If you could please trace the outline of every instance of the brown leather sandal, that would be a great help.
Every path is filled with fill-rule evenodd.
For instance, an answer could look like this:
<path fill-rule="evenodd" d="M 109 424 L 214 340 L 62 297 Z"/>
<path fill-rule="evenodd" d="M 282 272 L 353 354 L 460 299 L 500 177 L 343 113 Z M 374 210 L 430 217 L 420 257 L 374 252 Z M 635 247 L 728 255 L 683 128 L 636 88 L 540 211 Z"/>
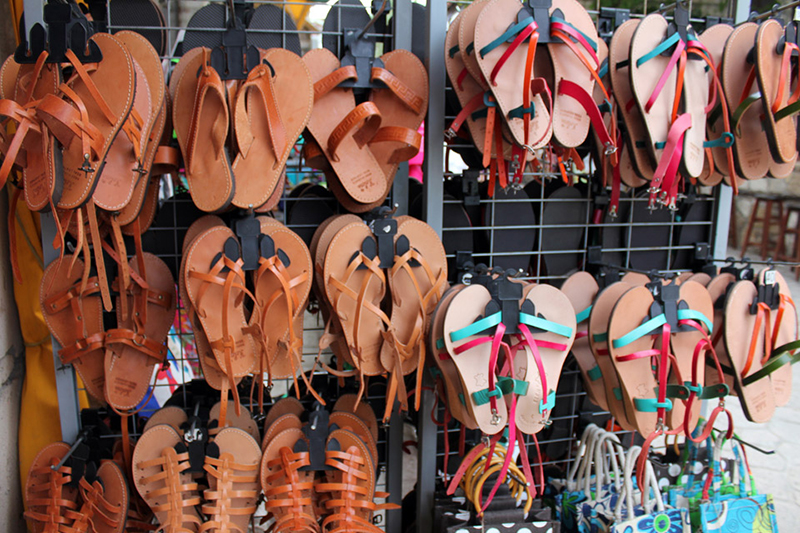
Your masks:
<path fill-rule="evenodd" d="M 96 478 L 91 484 L 84 477 L 79 481 L 80 492 L 83 503 L 78 513 L 78 518 L 73 526 L 75 532 L 110 533 L 122 533 L 125 529 L 129 505 L 129 497 L 127 483 L 123 471 L 117 464 L 111 461 L 106 461 L 98 468 Z"/>
<path fill-rule="evenodd" d="M 48 445 L 38 452 L 32 463 L 25 483 L 24 494 L 27 511 L 23 514 L 34 533 L 52 532 L 57 533 L 67 532 L 77 517 L 79 490 L 71 484 L 72 468 L 63 464 L 57 471 L 53 469 L 69 451 L 70 447 L 66 442 L 56 442 Z"/>
<path fill-rule="evenodd" d="M 269 426 L 265 426 L 264 436 L 261 445 L 262 451 L 266 450 L 267 445 L 271 442 L 274 437 L 283 431 L 291 428 L 302 429 L 303 425 L 298 415 L 291 413 L 286 413 L 273 421 Z"/>

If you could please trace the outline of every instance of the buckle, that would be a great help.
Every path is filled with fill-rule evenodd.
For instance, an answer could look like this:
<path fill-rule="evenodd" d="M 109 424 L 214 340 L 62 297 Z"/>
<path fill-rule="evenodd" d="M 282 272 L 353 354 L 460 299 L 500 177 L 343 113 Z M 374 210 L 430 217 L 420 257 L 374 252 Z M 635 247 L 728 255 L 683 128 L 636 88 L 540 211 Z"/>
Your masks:
<path fill-rule="evenodd" d="M 490 420 L 491 425 L 499 425 L 501 419 L 496 408 L 491 409 L 492 415 L 491 422 Z"/>
<path fill-rule="evenodd" d="M 605 143 L 604 155 L 607 157 L 617 152 L 617 146 L 613 144 L 615 143 L 609 141 Z"/>
<path fill-rule="evenodd" d="M 451 128 L 453 127 L 449 128 L 444 131 L 444 135 L 445 139 L 450 140 L 456 137 L 456 131 Z"/>
<path fill-rule="evenodd" d="M 84 154 L 84 160 L 82 165 L 77 170 L 87 173 L 96 171 L 94 170 L 96 169 L 89 164 L 90 156 L 89 154 Z"/>

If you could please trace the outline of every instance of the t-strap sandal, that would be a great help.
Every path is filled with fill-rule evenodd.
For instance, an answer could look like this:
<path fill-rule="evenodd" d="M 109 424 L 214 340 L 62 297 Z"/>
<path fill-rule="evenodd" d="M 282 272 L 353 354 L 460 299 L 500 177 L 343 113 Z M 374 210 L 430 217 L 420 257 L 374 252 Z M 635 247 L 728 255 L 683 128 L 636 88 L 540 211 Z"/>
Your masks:
<path fill-rule="evenodd" d="M 57 442 L 48 445 L 38 452 L 30 466 L 24 486 L 24 501 L 27 509 L 23 515 L 34 533 L 68 531 L 76 519 L 79 506 L 79 491 L 76 483 L 72 482 L 72 468 L 66 464 L 62 464 L 59 468 L 55 468 L 70 451 L 69 443 Z"/>
<path fill-rule="evenodd" d="M 762 97 L 764 118 L 763 122 L 773 159 L 779 163 L 786 163 L 797 157 L 797 122 L 795 117 L 800 108 L 800 83 L 797 83 L 796 74 L 792 66 L 792 58 L 798 51 L 797 44 L 784 39 L 784 27 L 778 20 L 768 19 L 759 26 L 755 41 L 756 69 L 758 84 Z M 779 47 L 782 43 L 782 50 L 779 54 Z"/>
<path fill-rule="evenodd" d="M 505 328 L 502 324 L 501 310 L 493 302 L 490 292 L 482 285 L 470 285 L 458 292 L 453 298 L 445 314 L 443 329 L 444 344 L 459 372 L 463 387 L 465 400 L 468 404 L 478 427 L 485 434 L 492 435 L 502 432 L 508 422 L 509 415 L 504 397 L 504 393 L 499 386 L 497 375 L 499 353 Z"/>
<path fill-rule="evenodd" d="M 87 393 L 97 400 L 105 401 L 105 374 L 103 365 L 105 334 L 103 322 L 103 308 L 96 276 L 89 277 L 89 270 L 81 259 L 69 255 L 60 260 L 53 261 L 45 270 L 42 280 L 39 297 L 42 314 L 50 332 L 60 344 L 59 356 L 62 364 L 72 364 L 82 380 Z"/>
<path fill-rule="evenodd" d="M 383 368 L 392 374 L 384 419 L 388 419 L 393 408 L 395 390 L 400 392 L 399 400 L 402 407 L 407 408 L 405 388 L 403 377 L 418 368 L 415 408 L 419 408 L 422 377 L 425 358 L 425 344 L 424 337 L 427 331 L 430 317 L 447 285 L 447 262 L 445 250 L 437 233 L 427 223 L 408 217 L 398 219 L 398 226 L 394 241 L 395 253 L 392 266 L 388 273 L 388 280 L 392 301 L 391 320 L 380 355 Z"/>
<path fill-rule="evenodd" d="M 238 428 L 228 427 L 220 431 L 216 436 L 213 444 L 217 449 L 207 451 L 204 467 L 209 485 L 203 494 L 204 501 L 201 510 L 207 518 L 198 529 L 199 533 L 210 531 L 233 531 L 245 533 L 256 509 L 259 492 L 258 470 L 261 459 L 261 450 L 258 443 L 246 432 Z"/>
<path fill-rule="evenodd" d="M 79 482 L 80 493 L 83 502 L 78 513 L 79 517 L 73 526 L 74 531 L 91 531 L 97 533 L 122 533 L 125 529 L 129 506 L 129 497 L 128 488 L 125 476 L 121 468 L 115 463 L 111 461 L 105 461 L 97 469 L 95 478 L 91 483 L 84 477 Z"/>
<path fill-rule="evenodd" d="M 594 277 L 586 272 L 577 272 L 565 280 L 560 289 L 572 304 L 576 317 L 577 329 L 571 351 L 577 362 L 583 379 L 584 387 L 591 402 L 605 410 L 609 410 L 605 389 L 603 385 L 603 375 L 591 349 L 589 336 L 589 320 L 594 301 L 599 291 L 599 287 Z"/>
<path fill-rule="evenodd" d="M 186 177 L 192 200 L 199 209 L 208 212 L 220 212 L 229 206 L 235 194 L 234 180 L 226 144 L 228 140 L 229 116 L 225 85 L 210 63 L 210 49 L 201 47 L 190 50 L 184 55 L 173 73 L 174 84 L 173 113 L 173 124 L 183 157 Z M 169 90 L 173 91 L 173 80 Z"/>
<path fill-rule="evenodd" d="M 180 531 L 197 532 L 202 521 L 196 508 L 201 502 L 197 483 L 192 481 L 192 476 L 188 471 L 190 467 L 189 453 L 183 442 L 183 438 L 169 425 L 157 425 L 141 435 L 134 450 L 133 457 L 133 481 L 138 492 L 153 512 L 163 531 Z"/>
<path fill-rule="evenodd" d="M 750 421 L 760 423 L 768 422 L 774 413 L 776 405 L 773 389 L 767 372 L 761 372 L 767 345 L 771 342 L 771 338 L 765 331 L 770 322 L 770 310 L 768 305 L 757 302 L 759 291 L 755 284 L 748 280 L 742 280 L 737 282 L 730 288 L 725 306 L 724 316 L 725 326 L 724 340 L 731 367 L 730 372 L 733 376 L 734 386 L 745 414 Z"/>
<path fill-rule="evenodd" d="M 794 352 L 797 346 L 798 335 L 797 322 L 797 311 L 789 289 L 789 285 L 783 275 L 775 269 L 767 268 L 760 272 L 758 278 L 759 283 L 773 290 L 777 288 L 779 293 L 775 299 L 778 303 L 777 308 L 770 311 L 770 330 L 772 352 L 768 354 L 763 362 L 764 370 L 769 371 L 776 407 L 784 406 L 790 401 L 792 388 L 792 366 L 786 362 L 793 364 L 799 361 L 797 357 L 790 359 L 785 355 L 782 359 L 778 356 L 789 351 Z"/>
<path fill-rule="evenodd" d="M 236 178 L 236 191 L 232 203 L 239 208 L 258 207 L 266 202 L 278 184 L 286 162 L 298 138 L 307 125 L 314 103 L 314 93 L 310 73 L 302 59 L 292 52 L 276 48 L 262 52 L 262 63 L 250 71 L 239 91 L 234 110 L 235 132 L 239 153 L 233 163 L 233 172 Z"/>

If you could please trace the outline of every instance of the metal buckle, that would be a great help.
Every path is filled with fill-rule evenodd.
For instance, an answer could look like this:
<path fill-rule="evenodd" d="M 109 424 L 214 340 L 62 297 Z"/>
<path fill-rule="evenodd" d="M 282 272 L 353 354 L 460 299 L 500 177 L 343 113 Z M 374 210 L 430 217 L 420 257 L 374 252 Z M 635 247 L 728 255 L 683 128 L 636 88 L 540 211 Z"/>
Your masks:
<path fill-rule="evenodd" d="M 617 152 L 617 147 L 611 142 L 606 142 L 605 145 L 604 156 L 609 156 Z"/>
<path fill-rule="evenodd" d="M 84 160 L 82 165 L 77 169 L 86 173 L 93 172 L 95 171 L 95 168 L 90 165 L 89 162 L 90 157 L 89 154 L 84 154 Z"/>
<path fill-rule="evenodd" d="M 618 215 L 617 210 L 617 206 L 615 205 L 611 205 L 609 211 L 609 216 L 612 218 L 617 218 Z"/>
<path fill-rule="evenodd" d="M 499 425 L 501 419 L 496 408 L 491 409 L 492 415 L 491 422 L 490 420 L 491 425 Z"/>
<path fill-rule="evenodd" d="M 456 137 L 456 131 L 451 128 L 448 128 L 448 129 L 444 131 L 444 135 L 445 139 L 450 140 Z"/>

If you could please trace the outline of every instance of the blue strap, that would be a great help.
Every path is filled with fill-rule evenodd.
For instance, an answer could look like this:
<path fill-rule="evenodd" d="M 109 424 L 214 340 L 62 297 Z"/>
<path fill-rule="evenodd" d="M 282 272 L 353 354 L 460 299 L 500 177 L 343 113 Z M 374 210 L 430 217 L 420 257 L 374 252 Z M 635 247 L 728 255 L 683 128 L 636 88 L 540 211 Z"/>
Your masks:
<path fill-rule="evenodd" d="M 652 413 L 657 412 L 658 408 L 663 408 L 666 410 L 672 410 L 672 404 L 671 400 L 667 399 L 662 404 L 656 399 L 646 399 L 634 398 L 634 405 L 636 410 L 641 412 Z"/>
<path fill-rule="evenodd" d="M 613 389 L 613 393 L 615 398 L 620 401 L 622 401 L 622 397 L 621 388 L 619 387 L 614 387 Z"/>
<path fill-rule="evenodd" d="M 704 141 L 703 146 L 705 148 L 710 148 L 719 147 L 728 148 L 732 146 L 734 142 L 734 135 L 730 132 L 723 132 L 720 137 L 714 140 Z"/>
<path fill-rule="evenodd" d="M 482 58 L 502 44 L 511 40 L 531 24 L 534 22 L 534 18 L 530 16 L 513 25 L 500 36 L 482 48 L 479 53 Z"/>
<path fill-rule="evenodd" d="M 580 323 L 588 319 L 591 312 L 593 306 L 591 304 L 590 306 L 576 314 L 576 323 Z"/>
<path fill-rule="evenodd" d="M 492 391 L 487 388 L 472 393 L 471 396 L 473 402 L 476 406 L 480 406 L 485 404 L 489 402 L 492 397 L 498 398 L 502 396 L 503 392 L 500 387 L 496 386 Z"/>
<path fill-rule="evenodd" d="M 469 43 L 466 48 L 465 51 L 467 55 L 469 55 L 473 53 L 474 49 L 474 41 L 470 43 Z"/>
<path fill-rule="evenodd" d="M 497 105 L 495 101 L 488 100 L 491 95 L 492 94 L 488 91 L 484 93 L 483 98 L 483 102 L 486 107 L 496 107 Z"/>
<path fill-rule="evenodd" d="M 469 325 L 449 334 L 452 342 L 457 342 L 471 336 L 476 335 L 499 324 L 502 319 L 502 313 L 499 311 L 494 314 L 476 321 Z"/>
<path fill-rule="evenodd" d="M 675 32 L 650 52 L 636 60 L 636 66 L 638 67 L 653 58 L 658 56 L 676 44 L 681 38 L 679 33 Z"/>
<path fill-rule="evenodd" d="M 445 345 L 444 338 L 440 338 L 436 341 L 435 346 L 438 350 L 441 350 L 445 348 Z"/>
<path fill-rule="evenodd" d="M 546 410 L 551 409 L 555 406 L 555 391 L 551 390 L 548 395 L 546 403 L 544 400 L 540 401 L 539 411 L 542 413 Z"/>
<path fill-rule="evenodd" d="M 582 36 L 585 37 L 584 38 L 596 53 L 598 49 L 596 41 L 590 37 L 585 33 L 570 23 L 560 17 L 555 16 L 551 16 L 551 23 L 554 22 L 564 24 L 570 27 Z"/>
<path fill-rule="evenodd" d="M 600 68 L 597 72 L 598 77 L 601 78 L 605 77 L 608 73 L 609 69 L 608 62 L 607 58 L 603 63 Z"/>
<path fill-rule="evenodd" d="M 596 342 L 603 342 L 607 341 L 608 337 L 608 332 L 603 332 L 605 333 L 601 333 L 593 334 L 593 340 Z"/>
<path fill-rule="evenodd" d="M 600 367 L 597 365 L 591 369 L 587 372 L 587 377 L 592 381 L 596 381 L 602 377 L 602 373 Z"/>
<path fill-rule="evenodd" d="M 649 334 L 654 330 L 662 325 L 666 324 L 666 316 L 662 313 L 656 317 L 647 321 L 619 339 L 612 340 L 613 348 L 621 348 Z"/>
<path fill-rule="evenodd" d="M 557 334 L 557 335 L 568 338 L 572 336 L 573 331 L 572 328 L 538 317 L 522 312 L 519 313 L 519 322 L 524 324 L 530 326 Z"/>
<path fill-rule="evenodd" d="M 710 335 L 713 330 L 713 322 L 709 319 L 701 312 L 690 309 L 679 309 L 677 312 L 677 316 L 679 320 L 697 320 L 703 323 L 707 328 Z"/>
<path fill-rule="evenodd" d="M 508 116 L 510 118 L 524 118 L 525 115 L 535 116 L 535 104 L 532 102 L 530 106 L 526 108 L 522 106 L 520 106 L 509 111 Z"/>

